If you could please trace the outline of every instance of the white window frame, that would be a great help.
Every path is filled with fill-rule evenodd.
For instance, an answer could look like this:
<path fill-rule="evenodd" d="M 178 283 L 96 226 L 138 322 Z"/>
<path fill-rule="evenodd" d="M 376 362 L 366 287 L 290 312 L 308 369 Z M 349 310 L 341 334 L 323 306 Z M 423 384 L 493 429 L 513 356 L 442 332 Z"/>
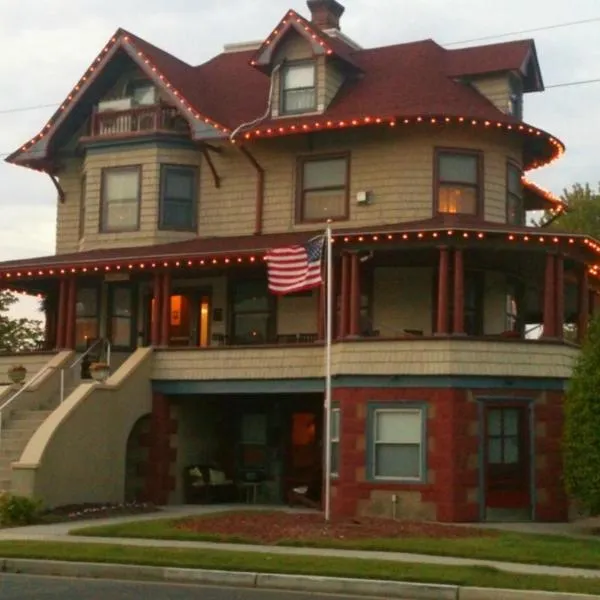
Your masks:
<path fill-rule="evenodd" d="M 426 470 L 425 464 L 426 462 L 424 444 L 426 444 L 426 434 L 425 430 L 426 418 L 426 412 L 423 407 L 409 406 L 411 407 L 377 408 L 373 409 L 371 418 L 372 436 L 371 444 L 372 458 L 372 471 L 371 476 L 373 480 L 382 481 L 425 482 Z M 378 416 L 382 414 L 392 414 L 390 413 L 419 414 L 420 418 L 419 445 L 419 475 L 416 477 L 397 477 L 386 475 L 378 475 L 377 472 L 376 450 L 378 443 L 384 443 L 388 445 L 393 445 L 389 442 L 378 442 L 377 437 L 377 432 Z M 412 443 L 404 443 L 399 442 L 393 444 L 394 446 L 415 445 Z"/>
<path fill-rule="evenodd" d="M 280 111 L 282 115 L 292 115 L 316 112 L 317 108 L 317 74 L 316 63 L 303 61 L 298 63 L 292 63 L 284 66 L 280 74 Z M 302 87 L 286 87 L 286 77 L 289 72 L 295 69 L 304 69 L 311 66 L 313 73 L 313 85 Z M 290 109 L 286 100 L 288 92 L 300 91 L 313 90 L 314 98 L 312 106 L 302 109 Z"/>

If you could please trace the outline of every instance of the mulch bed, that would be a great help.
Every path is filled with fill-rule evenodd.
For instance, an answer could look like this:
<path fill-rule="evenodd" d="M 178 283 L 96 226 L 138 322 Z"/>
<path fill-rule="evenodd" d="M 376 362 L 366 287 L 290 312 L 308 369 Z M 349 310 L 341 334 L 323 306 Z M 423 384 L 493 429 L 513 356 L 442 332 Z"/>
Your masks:
<path fill-rule="evenodd" d="M 40 521 L 45 523 L 52 522 L 66 522 L 93 519 L 99 519 L 123 516 L 132 516 L 149 513 L 156 512 L 161 509 L 150 503 L 127 503 L 121 504 L 89 503 L 60 506 L 43 512 L 40 517 Z"/>
<path fill-rule="evenodd" d="M 473 537 L 490 537 L 498 534 L 493 532 L 464 527 L 427 522 L 401 521 L 374 518 L 340 519 L 325 522 L 322 514 L 295 514 L 279 512 L 247 512 L 230 512 L 184 519 L 175 524 L 177 529 L 199 533 L 221 535 L 225 538 L 242 538 L 249 541 L 265 544 L 273 544 L 284 541 L 347 540 L 409 538 L 440 538 L 451 539 Z"/>

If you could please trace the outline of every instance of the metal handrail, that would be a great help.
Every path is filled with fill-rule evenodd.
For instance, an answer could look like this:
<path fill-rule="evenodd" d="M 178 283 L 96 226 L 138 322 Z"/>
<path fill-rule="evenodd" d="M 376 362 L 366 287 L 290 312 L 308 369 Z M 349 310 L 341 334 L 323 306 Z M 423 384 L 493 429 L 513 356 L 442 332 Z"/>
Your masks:
<path fill-rule="evenodd" d="M 39 371 L 28 381 L 14 394 L 6 401 L 0 406 L 0 439 L 1 441 L 2 424 L 3 426 L 2 419 L 3 410 L 9 406 L 24 392 L 29 389 L 42 378 L 46 373 L 54 370 L 54 367 L 45 367 Z"/>
<path fill-rule="evenodd" d="M 104 338 L 98 338 L 85 352 L 78 357 L 76 359 L 73 363 L 66 368 L 61 369 L 60 376 L 60 402 L 62 403 L 65 398 L 65 375 L 67 371 L 71 371 L 76 367 L 82 363 L 83 359 L 91 353 L 98 345 L 104 345 L 105 349 L 105 354 L 106 362 L 110 367 L 111 351 L 111 344 L 109 340 Z"/>

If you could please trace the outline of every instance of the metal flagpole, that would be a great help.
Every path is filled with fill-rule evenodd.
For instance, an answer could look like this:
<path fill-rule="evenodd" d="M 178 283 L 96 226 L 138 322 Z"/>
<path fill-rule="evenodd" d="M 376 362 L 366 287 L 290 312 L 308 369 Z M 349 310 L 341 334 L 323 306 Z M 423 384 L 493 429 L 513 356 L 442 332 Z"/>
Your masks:
<path fill-rule="evenodd" d="M 325 351 L 325 399 L 324 403 L 325 415 L 325 483 L 324 506 L 325 520 L 330 521 L 330 503 L 331 457 L 331 361 L 332 335 L 332 317 L 333 307 L 332 303 L 333 293 L 332 250 L 332 232 L 330 223 L 328 222 L 326 230 L 325 240 L 326 248 L 326 304 Z"/>

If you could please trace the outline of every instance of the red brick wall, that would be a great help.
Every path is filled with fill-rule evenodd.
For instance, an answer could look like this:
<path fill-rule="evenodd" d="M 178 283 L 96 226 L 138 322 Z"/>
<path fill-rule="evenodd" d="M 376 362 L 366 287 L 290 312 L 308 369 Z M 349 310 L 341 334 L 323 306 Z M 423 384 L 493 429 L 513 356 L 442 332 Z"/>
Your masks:
<path fill-rule="evenodd" d="M 434 518 L 440 521 L 478 521 L 480 517 L 479 460 L 479 416 L 476 398 L 486 396 L 536 398 L 534 432 L 537 428 L 536 445 L 536 484 L 538 488 L 536 508 L 538 520 L 555 520 L 564 518 L 567 505 L 561 482 L 560 442 L 562 418 L 562 393 L 545 393 L 517 390 L 475 390 L 424 388 L 335 388 L 333 392 L 333 400 L 341 408 L 340 472 L 332 487 L 332 514 L 342 516 L 352 516 L 371 513 L 369 506 L 387 507 L 387 497 L 394 493 L 407 500 L 397 516 Z M 368 480 L 366 437 L 368 403 L 423 402 L 428 408 L 427 436 L 427 482 L 422 484 L 398 484 L 380 483 Z"/>

